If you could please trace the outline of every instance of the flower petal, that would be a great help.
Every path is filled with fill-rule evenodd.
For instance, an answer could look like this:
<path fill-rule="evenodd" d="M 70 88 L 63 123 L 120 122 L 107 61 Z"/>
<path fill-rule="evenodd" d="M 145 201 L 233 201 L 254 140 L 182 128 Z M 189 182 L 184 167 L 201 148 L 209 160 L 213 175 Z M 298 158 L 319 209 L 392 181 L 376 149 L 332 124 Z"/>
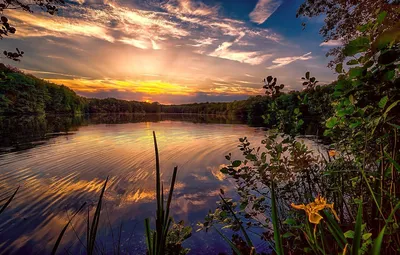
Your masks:
<path fill-rule="evenodd" d="M 306 210 L 306 206 L 304 204 L 296 205 L 293 203 L 292 202 L 291 207 L 298 210 Z"/>
<path fill-rule="evenodd" d="M 309 214 L 309 221 L 314 224 L 319 224 L 321 220 L 323 217 L 319 214 L 315 212 L 313 212 Z"/>

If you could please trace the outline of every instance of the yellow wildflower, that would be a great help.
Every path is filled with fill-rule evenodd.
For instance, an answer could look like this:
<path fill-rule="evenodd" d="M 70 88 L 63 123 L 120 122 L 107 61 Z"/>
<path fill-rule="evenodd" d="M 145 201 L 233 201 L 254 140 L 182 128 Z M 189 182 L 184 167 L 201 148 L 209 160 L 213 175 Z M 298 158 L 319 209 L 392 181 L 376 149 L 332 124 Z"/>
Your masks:
<path fill-rule="evenodd" d="M 304 210 L 306 213 L 308 217 L 309 222 L 313 223 L 314 224 L 319 224 L 322 218 L 324 218 L 320 215 L 319 211 L 323 210 L 324 209 L 330 209 L 334 215 L 337 220 L 339 221 L 337 214 L 334 209 L 334 204 L 327 204 L 327 200 L 319 195 L 315 198 L 314 202 L 312 202 L 306 205 L 302 204 L 298 205 L 296 205 L 293 203 L 290 205 L 294 208 L 300 210 Z"/>

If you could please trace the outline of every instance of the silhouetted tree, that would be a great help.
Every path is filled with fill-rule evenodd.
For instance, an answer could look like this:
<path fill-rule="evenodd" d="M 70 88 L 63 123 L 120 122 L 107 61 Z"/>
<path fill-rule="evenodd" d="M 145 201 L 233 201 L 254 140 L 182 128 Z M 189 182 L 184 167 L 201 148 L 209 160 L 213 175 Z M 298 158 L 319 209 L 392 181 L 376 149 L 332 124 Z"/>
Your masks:
<path fill-rule="evenodd" d="M 21 0 L 23 1 L 17 0 L 0 0 L 1 27 L 0 32 L 0 39 L 2 39 L 6 36 L 8 36 L 11 34 L 15 34 L 17 30 L 15 27 L 10 24 L 5 12 L 8 10 L 20 10 L 28 12 L 33 13 L 33 9 L 38 7 L 42 10 L 52 15 L 53 15 L 58 11 L 57 6 L 61 4 L 64 4 L 64 0 Z M 17 48 L 15 52 L 3 51 L 4 56 L 15 61 L 20 61 L 20 59 L 24 53 Z"/>

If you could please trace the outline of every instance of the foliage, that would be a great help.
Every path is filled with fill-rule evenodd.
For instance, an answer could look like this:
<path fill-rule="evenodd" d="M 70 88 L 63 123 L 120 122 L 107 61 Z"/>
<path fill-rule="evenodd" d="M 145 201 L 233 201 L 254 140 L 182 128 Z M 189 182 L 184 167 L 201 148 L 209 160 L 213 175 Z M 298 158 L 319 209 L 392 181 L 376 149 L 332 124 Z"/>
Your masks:
<path fill-rule="evenodd" d="M 350 41 L 343 47 L 342 52 L 346 58 L 348 71 L 341 62 L 335 68 L 339 75 L 331 99 L 333 110 L 326 120 L 324 134 L 330 137 L 334 149 L 315 157 L 303 143 L 297 141 L 294 132 L 289 136 L 270 133 L 268 137 L 261 141 L 262 147 L 252 148 L 247 138 L 241 138 L 239 147 L 243 154 L 244 159 L 232 159 L 231 153 L 225 157 L 231 163 L 226 167 L 221 169 L 221 173 L 228 175 L 236 182 L 238 201 L 228 200 L 233 210 L 228 210 L 224 203 L 220 202 L 217 209 L 207 215 L 204 222 L 199 225 L 200 229 L 208 230 L 212 227 L 221 225 L 236 232 L 240 231 L 240 226 L 245 225 L 248 232 L 259 233 L 261 239 L 271 243 L 276 253 L 281 255 L 282 249 L 289 254 L 311 253 L 316 254 L 397 254 L 400 250 L 400 233 L 398 225 L 398 210 L 400 206 L 398 183 L 399 159 L 398 150 L 399 138 L 397 134 L 400 127 L 399 54 L 400 39 L 391 24 L 385 26 L 387 13 L 379 12 L 376 18 L 369 22 L 367 28 L 361 27 L 357 37 Z M 281 131 L 285 131 L 286 122 L 292 123 L 302 117 L 298 107 L 287 117 L 278 105 L 280 97 L 270 94 L 266 119 Z M 308 87 L 305 97 L 298 100 L 309 107 L 308 94 L 313 90 L 315 78 L 306 73 L 304 86 Z M 301 209 L 305 212 L 297 213 L 292 210 Z M 283 223 L 276 219 L 286 219 Z M 293 209 L 288 206 L 291 200 Z"/>
<path fill-rule="evenodd" d="M 297 16 L 312 17 L 325 15 L 325 23 L 320 31 L 326 42 L 333 41 L 337 41 L 341 42 L 338 46 L 328 51 L 327 56 L 333 56 L 336 58 L 330 63 L 330 67 L 343 62 L 346 56 L 343 51 L 343 45 L 349 45 L 349 42 L 361 36 L 367 35 L 371 37 L 371 41 L 376 39 L 386 27 L 395 27 L 398 22 L 400 15 L 398 11 L 399 0 L 395 0 L 310 0 L 305 0 L 298 10 Z M 366 29 L 377 24 L 378 30 L 371 33 Z"/>
<path fill-rule="evenodd" d="M 32 12 L 39 7 L 39 9 L 51 15 L 56 14 L 58 10 L 57 6 L 65 3 L 64 0 L 34 0 L 30 1 L 28 0 L 24 1 L 16 0 L 0 0 L 0 9 L 1 19 L 0 19 L 2 27 L 0 29 L 0 39 L 2 39 L 6 36 L 8 36 L 11 34 L 15 34 L 17 30 L 14 26 L 10 25 L 9 20 L 5 15 L 4 11 L 5 12 L 8 10 L 15 10 L 15 9 L 24 11 L 28 12 Z M 16 48 L 16 52 L 3 51 L 5 57 L 15 61 L 20 61 L 20 58 L 23 57 L 24 52 Z"/>

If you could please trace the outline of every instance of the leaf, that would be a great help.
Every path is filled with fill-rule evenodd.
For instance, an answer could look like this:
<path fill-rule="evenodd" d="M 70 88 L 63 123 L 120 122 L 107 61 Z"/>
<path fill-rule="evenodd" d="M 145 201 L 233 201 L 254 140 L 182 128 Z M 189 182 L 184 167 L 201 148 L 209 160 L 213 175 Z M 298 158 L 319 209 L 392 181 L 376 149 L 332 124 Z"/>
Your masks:
<path fill-rule="evenodd" d="M 336 65 L 335 70 L 337 73 L 342 73 L 343 71 L 343 65 L 344 64 L 340 63 Z"/>
<path fill-rule="evenodd" d="M 72 216 L 62 230 L 59 235 L 54 246 L 53 247 L 51 254 L 54 255 L 55 255 L 63 237 L 63 236 L 69 225 L 72 221 L 75 216 L 83 209 L 86 204 L 86 201 Z"/>
<path fill-rule="evenodd" d="M 274 238 L 275 244 L 275 248 L 277 255 L 284 255 L 281 236 L 280 237 L 279 219 L 277 207 L 276 202 L 275 188 L 274 181 L 272 181 L 271 186 L 271 210 L 271 214 L 273 226 Z"/>
<path fill-rule="evenodd" d="M 400 126 L 392 123 L 387 123 L 397 129 L 400 129 Z"/>
<path fill-rule="evenodd" d="M 354 99 L 354 96 L 352 95 L 349 96 L 349 101 L 350 101 L 353 106 L 355 101 Z"/>
<path fill-rule="evenodd" d="M 240 160 L 236 160 L 232 162 L 232 166 L 235 167 L 239 167 L 240 166 L 242 162 Z"/>
<path fill-rule="evenodd" d="M 356 219 L 356 223 L 354 233 L 353 243 L 352 248 L 352 254 L 359 254 L 360 247 L 361 243 L 361 239 L 362 223 L 362 211 L 363 209 L 362 202 L 360 202 L 359 205 Z"/>
<path fill-rule="evenodd" d="M 282 238 L 286 239 L 287 238 L 295 236 L 294 234 L 290 232 L 286 232 L 286 233 L 282 235 Z"/>
<path fill-rule="evenodd" d="M 399 52 L 395 50 L 389 50 L 380 55 L 378 59 L 378 63 L 382 65 L 388 65 L 398 60 L 400 56 L 400 52 Z"/>
<path fill-rule="evenodd" d="M 295 225 L 296 223 L 296 221 L 294 219 L 290 218 L 286 219 L 284 222 L 283 220 L 283 224 L 291 225 Z"/>
<path fill-rule="evenodd" d="M 242 254 L 238 248 L 221 232 L 216 228 L 215 229 L 217 232 L 224 240 L 232 249 L 236 255 L 242 255 Z"/>
<path fill-rule="evenodd" d="M 390 28 L 381 33 L 372 44 L 372 47 L 376 50 L 380 50 L 385 48 L 392 44 L 392 43 L 400 41 L 400 30 L 398 29 L 398 25 Z"/>
<path fill-rule="evenodd" d="M 382 24 L 382 23 L 387 15 L 387 13 L 388 12 L 384 11 L 380 13 L 379 14 L 377 18 L 377 22 L 378 24 Z"/>
<path fill-rule="evenodd" d="M 344 47 L 343 52 L 345 56 L 352 56 L 356 54 L 364 51 L 368 49 L 370 42 L 368 37 L 360 37 L 356 39 L 351 41 Z"/>
<path fill-rule="evenodd" d="M 358 63 L 358 61 L 354 59 L 353 59 L 349 61 L 345 64 L 350 65 L 357 65 Z"/>
<path fill-rule="evenodd" d="M 306 72 L 305 77 L 306 75 L 306 79 L 309 79 L 310 77 L 310 72 Z"/>
<path fill-rule="evenodd" d="M 378 104 L 378 105 L 381 109 L 385 108 L 386 105 L 388 101 L 388 96 L 386 96 L 382 98 L 381 99 Z"/>
<path fill-rule="evenodd" d="M 371 239 L 372 233 L 367 233 L 362 235 L 362 239 L 365 241 L 369 239 L 370 237 Z"/>
<path fill-rule="evenodd" d="M 338 119 L 336 117 L 332 117 L 328 119 L 326 123 L 326 127 L 328 128 L 332 128 L 336 126 L 338 123 Z"/>
<path fill-rule="evenodd" d="M 357 127 L 361 124 L 361 122 L 357 120 L 356 122 L 352 122 L 349 126 L 352 130 L 353 129 Z"/>
<path fill-rule="evenodd" d="M 388 81 L 390 81 L 394 78 L 395 74 L 395 70 L 390 70 L 384 74 L 384 79 Z"/>
<path fill-rule="evenodd" d="M 389 154 L 385 151 L 384 153 L 386 157 L 389 161 L 391 163 L 392 163 L 395 168 L 399 173 L 400 171 L 400 164 L 395 161 L 391 156 L 390 154 Z"/>
<path fill-rule="evenodd" d="M 364 70 L 364 68 L 360 67 L 353 67 L 355 68 L 351 68 L 349 71 L 349 77 L 350 79 L 361 76 Z"/>
<path fill-rule="evenodd" d="M 0 210 L 0 214 L 4 211 L 13 199 L 18 191 L 19 189 L 19 187 L 17 187 L 17 188 L 10 198 L 8 199 L 6 203 L 2 206 Z"/>
<path fill-rule="evenodd" d="M 388 113 L 389 113 L 389 111 L 395 107 L 400 101 L 400 100 L 399 100 L 395 102 L 390 105 L 386 110 L 384 114 L 384 118 L 386 118 Z"/>
<path fill-rule="evenodd" d="M 224 174 L 228 174 L 229 170 L 228 172 L 228 168 L 225 167 L 225 168 L 220 169 L 220 172 Z"/>
<path fill-rule="evenodd" d="M 353 239 L 354 237 L 354 231 L 353 230 L 349 230 L 345 232 L 344 235 L 347 239 L 348 238 Z"/>
<path fill-rule="evenodd" d="M 374 242 L 371 253 L 373 255 L 380 255 L 380 252 L 383 239 L 386 228 L 386 225 L 385 225 L 380 232 Z"/>

